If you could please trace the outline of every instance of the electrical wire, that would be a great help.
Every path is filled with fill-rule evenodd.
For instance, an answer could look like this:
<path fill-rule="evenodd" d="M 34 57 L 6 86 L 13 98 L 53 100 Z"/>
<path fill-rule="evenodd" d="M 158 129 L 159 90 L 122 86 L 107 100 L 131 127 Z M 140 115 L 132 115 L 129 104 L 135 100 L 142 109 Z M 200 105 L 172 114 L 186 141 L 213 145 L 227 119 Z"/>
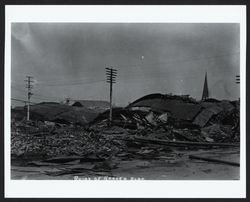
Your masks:
<path fill-rule="evenodd" d="M 11 98 L 11 100 L 22 102 L 27 103 L 29 102 L 26 100 L 15 98 Z M 36 104 L 38 103 L 32 102 L 29 103 Z"/>

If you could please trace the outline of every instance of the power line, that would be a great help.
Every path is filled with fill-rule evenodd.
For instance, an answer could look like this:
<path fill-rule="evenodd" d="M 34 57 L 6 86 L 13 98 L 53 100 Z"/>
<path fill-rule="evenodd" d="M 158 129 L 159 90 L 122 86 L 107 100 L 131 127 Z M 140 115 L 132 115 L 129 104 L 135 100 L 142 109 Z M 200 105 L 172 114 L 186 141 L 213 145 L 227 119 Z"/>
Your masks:
<path fill-rule="evenodd" d="M 28 101 L 26 100 L 15 98 L 11 98 L 11 100 L 22 102 L 26 104 Z M 36 104 L 38 103 L 32 102 L 29 103 Z"/>
<path fill-rule="evenodd" d="M 34 98 L 32 99 L 38 99 L 42 101 L 42 99 L 56 99 L 58 102 L 58 99 L 62 100 L 66 98 L 64 97 L 60 97 L 50 96 L 46 96 L 39 93 L 40 94 L 36 93 L 33 93 L 32 97 Z M 19 89 L 16 88 L 12 86 L 10 87 L 13 88 L 15 90 L 22 92 L 26 92 L 26 91 Z M 96 96 L 90 96 L 85 98 L 80 98 L 83 99 L 91 99 L 95 97 Z M 71 100 L 80 100 L 76 98 L 75 98 L 71 98 Z"/>
<path fill-rule="evenodd" d="M 24 92 L 26 93 L 26 91 L 21 89 L 19 89 L 13 86 L 11 86 L 11 88 L 17 91 Z"/>
<path fill-rule="evenodd" d="M 59 83 L 57 84 L 65 84 L 65 77 L 64 79 L 60 79 L 54 80 L 56 79 L 50 80 L 43 80 L 42 82 L 40 81 L 37 82 L 37 85 L 50 84 L 48 85 L 52 84 L 51 85 Z M 68 80 L 67 78 L 67 82 L 69 83 L 82 82 L 82 79 L 70 79 Z M 92 82 L 91 80 L 90 82 Z"/>
<path fill-rule="evenodd" d="M 31 89 L 33 88 L 33 85 L 30 84 L 35 81 L 31 80 L 34 78 L 30 76 L 27 76 L 27 80 L 25 80 L 27 83 L 26 88 L 28 88 L 28 101 L 22 101 L 29 104 L 31 96 L 36 97 L 44 98 L 49 99 L 63 99 L 62 97 L 58 97 L 46 96 L 36 93 L 35 94 L 31 93 Z M 176 62 L 185 62 L 197 60 L 205 60 L 217 58 L 224 57 L 231 55 L 235 55 L 240 53 L 241 52 L 237 52 L 228 54 L 213 56 L 214 57 L 196 58 L 191 59 L 177 60 L 168 62 L 160 63 L 156 63 L 146 64 L 149 65 L 164 64 L 168 64 Z M 45 84 L 41 83 L 35 84 L 38 86 L 59 86 L 78 85 L 90 84 L 94 83 L 105 82 L 105 80 L 95 80 L 97 81 L 82 82 L 64 83 L 60 84 L 56 83 L 52 84 L 44 83 Z M 113 68 L 107 68 L 107 77 L 108 75 L 107 82 L 109 82 L 111 84 L 115 83 L 115 79 L 116 73 L 117 70 L 113 69 L 115 71 L 111 73 L 111 71 L 109 71 Z M 17 87 L 16 88 L 14 83 L 14 87 L 12 83 L 11 88 L 13 89 L 22 92 L 27 92 L 23 90 L 18 88 L 19 86 Z M 29 114 L 27 111 L 27 119 L 29 119 Z M 117 65 L 121 67 L 125 67 L 125 65 Z M 239 78 L 238 79 L 237 77 L 236 82 L 239 83 Z M 127 65 L 127 67 L 131 67 L 134 65 Z M 122 80 L 128 80 L 123 77 Z M 111 86 L 111 92 L 112 90 L 112 84 Z M 160 74 L 164 74 L 164 72 L 163 72 Z M 138 80 L 139 78 L 137 77 L 136 79 Z M 141 78 L 142 79 L 146 79 L 145 78 Z M 112 103 L 112 99 L 111 97 L 111 101 Z M 139 66 L 137 65 L 136 65 L 134 66 Z M 40 99 L 38 98 L 37 98 L 35 99 Z M 133 76 L 135 75 L 134 73 Z"/>
<path fill-rule="evenodd" d="M 32 97 L 36 97 L 49 98 L 54 98 L 61 99 L 63 98 L 59 97 L 45 96 L 37 93 L 32 93 Z M 26 92 L 26 91 L 19 89 L 15 87 L 11 86 L 11 88 L 13 88 L 15 90 L 22 92 Z"/>
<path fill-rule="evenodd" d="M 100 80 L 96 81 L 84 82 L 79 82 L 69 83 L 55 84 L 47 84 L 45 83 L 43 84 L 41 83 L 35 85 L 42 86 L 63 86 L 76 85 L 89 84 L 96 83 L 105 82 L 105 80 Z"/>
<path fill-rule="evenodd" d="M 42 98 L 46 98 L 50 99 L 51 98 L 58 99 L 62 99 L 62 97 L 50 96 L 45 96 L 41 94 L 35 93 L 34 92 L 33 96 Z"/>

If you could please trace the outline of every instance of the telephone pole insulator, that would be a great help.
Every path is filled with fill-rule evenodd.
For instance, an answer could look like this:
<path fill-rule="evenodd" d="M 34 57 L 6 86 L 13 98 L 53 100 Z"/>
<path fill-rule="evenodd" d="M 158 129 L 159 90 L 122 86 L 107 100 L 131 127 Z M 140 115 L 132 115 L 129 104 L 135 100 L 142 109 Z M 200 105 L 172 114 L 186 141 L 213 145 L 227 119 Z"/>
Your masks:
<path fill-rule="evenodd" d="M 236 75 L 236 84 L 240 84 L 240 75 Z"/>
<path fill-rule="evenodd" d="M 111 125 L 112 122 L 112 89 L 113 83 L 116 83 L 117 70 L 113 68 L 106 68 L 107 83 L 111 84 L 110 85 L 110 110 L 109 119 Z"/>

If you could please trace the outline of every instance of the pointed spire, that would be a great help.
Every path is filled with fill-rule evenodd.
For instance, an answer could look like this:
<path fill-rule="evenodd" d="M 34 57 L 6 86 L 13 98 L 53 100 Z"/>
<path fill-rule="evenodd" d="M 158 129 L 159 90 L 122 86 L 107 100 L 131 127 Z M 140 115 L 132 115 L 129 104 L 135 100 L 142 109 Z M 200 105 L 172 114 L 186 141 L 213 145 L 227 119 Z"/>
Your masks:
<path fill-rule="evenodd" d="M 202 100 L 206 100 L 209 96 L 208 86 L 207 79 L 207 73 L 206 71 L 205 78 L 204 85 L 203 89 Z"/>

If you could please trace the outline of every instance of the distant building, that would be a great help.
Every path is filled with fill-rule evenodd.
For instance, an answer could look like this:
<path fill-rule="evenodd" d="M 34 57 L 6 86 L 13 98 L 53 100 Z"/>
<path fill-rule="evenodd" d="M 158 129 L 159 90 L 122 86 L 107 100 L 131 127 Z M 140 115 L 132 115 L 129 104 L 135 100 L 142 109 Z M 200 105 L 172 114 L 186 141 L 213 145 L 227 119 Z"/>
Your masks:
<path fill-rule="evenodd" d="M 100 112 L 107 111 L 105 110 L 109 109 L 109 103 L 108 101 L 94 100 L 75 100 L 75 101 L 72 105 L 72 106 L 79 107 L 83 107 L 93 110 Z"/>
<path fill-rule="evenodd" d="M 65 100 L 60 103 L 63 104 L 71 106 L 75 103 L 75 101 L 70 99 L 71 98 L 65 98 Z"/>

